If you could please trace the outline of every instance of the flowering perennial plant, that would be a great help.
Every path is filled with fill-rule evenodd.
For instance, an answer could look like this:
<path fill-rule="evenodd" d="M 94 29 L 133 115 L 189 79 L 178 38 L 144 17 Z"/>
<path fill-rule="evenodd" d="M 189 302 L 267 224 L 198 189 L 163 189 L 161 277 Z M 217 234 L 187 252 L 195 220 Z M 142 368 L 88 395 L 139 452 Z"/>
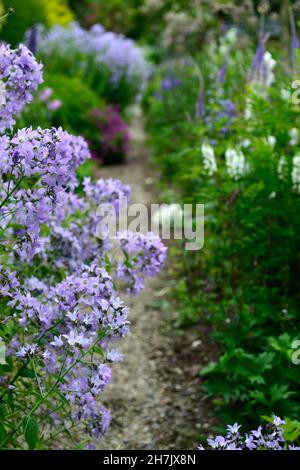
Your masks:
<path fill-rule="evenodd" d="M 117 89 L 123 81 L 133 87 L 135 94 L 139 94 L 144 87 L 147 78 L 149 74 L 149 68 L 144 58 L 142 50 L 135 45 L 134 41 L 116 33 L 107 31 L 99 24 L 93 25 L 90 30 L 85 30 L 77 23 L 72 23 L 65 27 L 57 25 L 48 30 L 41 26 L 38 29 L 37 48 L 37 52 L 46 62 L 52 58 L 65 60 L 86 73 L 88 78 L 92 66 L 96 73 L 105 74 L 105 70 L 108 72 L 110 84 L 112 88 Z"/>
<path fill-rule="evenodd" d="M 97 215 L 99 206 L 109 203 L 119 211 L 120 200 L 129 200 L 130 188 L 116 180 L 99 180 L 95 183 L 88 177 L 80 185 L 76 177 L 77 168 L 91 156 L 86 143 L 81 137 L 75 137 L 60 129 L 25 128 L 0 137 L 0 293 L 1 310 L 0 317 L 0 338 L 5 347 L 4 361 L 0 365 L 0 448 L 5 449 L 28 447 L 34 449 L 57 447 L 62 433 L 76 441 L 75 427 L 86 430 L 86 438 L 81 445 L 92 439 L 100 438 L 110 424 L 110 412 L 99 402 L 99 396 L 113 378 L 109 363 L 121 361 L 122 355 L 115 347 L 116 340 L 129 333 L 128 309 L 120 298 L 117 289 L 117 279 L 123 279 L 130 292 L 139 292 L 143 286 L 143 277 L 157 275 L 165 259 L 166 250 L 159 239 L 144 235 L 122 234 L 113 248 L 110 241 L 100 238 L 96 228 L 102 219 Z M 4 54 L 8 51 L 13 69 L 15 57 L 17 71 L 20 55 L 27 58 L 31 75 L 21 84 L 23 94 L 18 106 L 18 112 L 29 99 L 31 91 L 41 82 L 40 67 L 23 45 L 20 50 L 1 49 Z M 16 108 L 10 104 L 16 94 L 8 97 L 7 115 L 13 114 Z"/>
<path fill-rule="evenodd" d="M 7 45 L 0 45 L 0 71 L 1 93 L 0 116 L 0 133 L 2 133 L 7 129 L 11 129 L 15 122 L 14 118 L 18 115 L 25 105 L 33 99 L 32 93 L 36 90 L 38 86 L 42 81 L 42 65 L 38 63 L 34 56 L 25 46 L 21 45 L 16 50 L 12 49 Z"/>

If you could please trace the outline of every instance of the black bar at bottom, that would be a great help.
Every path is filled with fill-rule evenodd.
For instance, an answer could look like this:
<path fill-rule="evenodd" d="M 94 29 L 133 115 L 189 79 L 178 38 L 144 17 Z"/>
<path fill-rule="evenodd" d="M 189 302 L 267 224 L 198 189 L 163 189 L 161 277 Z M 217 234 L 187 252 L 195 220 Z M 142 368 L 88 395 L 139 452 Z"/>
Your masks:
<path fill-rule="evenodd" d="M 202 468 L 206 470 L 208 465 L 213 464 L 216 460 L 219 465 L 248 461 L 246 463 L 266 462 L 267 469 L 273 466 L 299 463 L 300 454 L 296 451 L 153 451 L 149 450 L 125 451 L 89 451 L 0 451 L 0 469 L 4 468 L 4 465 L 10 465 L 19 464 L 26 468 L 30 465 L 30 469 L 45 464 L 49 465 L 53 464 L 80 465 L 93 465 L 93 470 L 99 468 L 104 469 L 107 467 L 140 468 L 145 465 L 150 468 L 154 466 L 174 468 L 181 468 L 186 466 Z"/>

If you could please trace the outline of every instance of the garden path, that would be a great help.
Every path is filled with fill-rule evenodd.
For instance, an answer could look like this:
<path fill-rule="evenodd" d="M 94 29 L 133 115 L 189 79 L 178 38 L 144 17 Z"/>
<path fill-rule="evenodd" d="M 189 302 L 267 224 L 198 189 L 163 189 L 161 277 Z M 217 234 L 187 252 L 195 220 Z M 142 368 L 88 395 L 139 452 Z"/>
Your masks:
<path fill-rule="evenodd" d="M 113 364 L 113 380 L 102 396 L 103 403 L 110 408 L 113 417 L 111 427 L 98 445 L 99 449 L 115 450 L 144 449 L 193 449 L 197 434 L 201 434 L 209 427 L 204 400 L 200 396 L 200 379 L 198 374 L 204 354 L 204 346 L 199 336 L 199 331 L 189 330 L 180 334 L 170 323 L 174 316 L 165 298 L 172 287 L 172 282 L 169 273 L 171 267 L 167 265 L 159 277 L 146 281 L 146 287 L 140 295 L 125 300 L 130 309 L 131 334 L 120 342 L 118 347 L 124 355 L 124 362 Z M 142 126 L 142 118 L 138 116 L 132 129 L 132 149 L 126 164 L 101 168 L 97 176 L 106 178 L 111 177 L 120 179 L 132 187 L 132 201 L 147 204 L 158 201 L 155 192 L 155 174 L 149 162 L 149 151 L 145 142 L 145 137 Z"/>

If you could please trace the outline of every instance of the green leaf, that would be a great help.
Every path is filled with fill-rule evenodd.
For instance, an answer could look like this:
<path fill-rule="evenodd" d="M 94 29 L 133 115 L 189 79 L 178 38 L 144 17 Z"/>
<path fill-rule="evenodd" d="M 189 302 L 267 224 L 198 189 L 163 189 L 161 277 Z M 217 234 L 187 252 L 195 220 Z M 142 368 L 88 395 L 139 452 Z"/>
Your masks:
<path fill-rule="evenodd" d="M 23 428 L 24 436 L 28 445 L 29 449 L 31 450 L 35 449 L 38 441 L 39 435 L 39 429 L 38 424 L 34 416 L 28 416 L 30 417 L 25 417 L 23 420 Z"/>
<path fill-rule="evenodd" d="M 218 364 L 214 362 L 210 362 L 209 364 L 201 369 L 200 374 L 202 376 L 208 375 L 217 371 L 218 369 Z"/>
<path fill-rule="evenodd" d="M 285 422 L 286 423 L 282 425 L 283 431 L 284 429 L 284 434 L 283 436 L 285 440 L 289 442 L 293 442 L 297 440 L 300 436 L 300 422 L 296 420 L 292 420 L 288 418 L 284 418 Z"/>
<path fill-rule="evenodd" d="M 6 417 L 5 416 L 7 412 L 7 408 L 5 403 L 0 403 L 0 418 Z"/>
<path fill-rule="evenodd" d="M 7 435 L 7 433 L 3 425 L 0 422 L 0 443 L 1 443 L 6 439 Z"/>
<path fill-rule="evenodd" d="M 13 367 L 7 364 L 0 364 L 0 375 L 11 372 L 13 371 Z"/>
<path fill-rule="evenodd" d="M 27 367 L 22 368 L 19 372 L 19 375 L 20 377 L 33 378 L 35 377 L 35 374 L 33 370 Z"/>

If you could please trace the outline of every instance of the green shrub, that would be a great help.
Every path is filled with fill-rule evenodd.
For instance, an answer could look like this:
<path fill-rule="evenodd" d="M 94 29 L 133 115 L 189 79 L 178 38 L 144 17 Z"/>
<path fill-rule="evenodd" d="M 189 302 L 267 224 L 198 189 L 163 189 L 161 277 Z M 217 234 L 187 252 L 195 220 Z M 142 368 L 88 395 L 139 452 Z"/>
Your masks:
<path fill-rule="evenodd" d="M 19 127 L 32 125 L 34 127 L 41 125 L 46 127 L 53 126 L 57 127 L 61 126 L 66 130 L 75 135 L 82 135 L 89 142 L 93 144 L 99 142 L 99 131 L 94 124 L 93 113 L 96 109 L 101 110 L 104 108 L 104 103 L 101 98 L 82 81 L 76 77 L 70 77 L 60 74 L 44 73 L 44 85 L 32 104 L 27 107 L 20 120 Z M 44 91 L 50 88 L 52 92 L 51 96 L 45 101 L 41 101 Z M 57 110 L 51 111 L 51 104 L 54 100 L 59 100 L 61 103 Z"/>

